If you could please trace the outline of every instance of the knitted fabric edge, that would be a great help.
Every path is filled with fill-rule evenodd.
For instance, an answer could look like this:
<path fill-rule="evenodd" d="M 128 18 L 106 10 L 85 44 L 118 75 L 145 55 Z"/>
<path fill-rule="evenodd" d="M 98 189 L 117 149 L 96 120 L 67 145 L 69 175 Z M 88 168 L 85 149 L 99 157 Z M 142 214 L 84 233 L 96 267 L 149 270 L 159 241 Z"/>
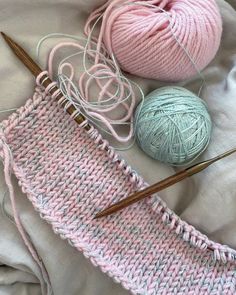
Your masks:
<path fill-rule="evenodd" d="M 211 240 L 205 235 L 183 220 L 171 210 L 167 206 L 165 202 L 156 195 L 147 200 L 147 202 L 151 207 L 162 219 L 163 223 L 170 228 L 187 243 L 204 251 L 212 250 L 212 258 L 215 260 L 220 260 L 225 263 L 236 260 L 236 251 L 228 246 L 217 243 Z M 68 239 L 69 244 L 82 251 L 85 257 L 90 259 L 93 265 L 100 267 L 102 271 L 112 277 L 116 282 L 121 283 L 123 287 L 131 291 L 135 294 L 140 294 L 143 290 L 138 289 L 131 280 L 123 276 L 125 275 L 111 265 L 112 264 L 105 260 L 104 257 L 100 257 L 91 251 L 91 245 L 85 241 L 81 241 L 73 240 L 69 233 L 64 234 L 57 224 L 57 220 L 52 218 L 48 218 L 40 209 L 36 201 L 36 197 L 29 188 L 30 187 L 27 181 L 21 181 L 25 179 L 23 173 L 13 160 L 12 168 L 17 178 L 20 179 L 19 184 L 22 189 L 23 193 L 26 193 L 32 202 L 35 209 L 39 212 L 41 217 L 49 223 L 51 224 L 55 233 L 59 234 L 62 239 Z M 32 99 L 28 99 L 25 105 L 21 107 L 15 112 L 9 116 L 9 118 L 1 122 L 0 137 L 1 145 L 7 145 L 5 138 L 9 131 L 18 125 L 20 121 L 28 115 L 41 101 L 47 95 L 39 85 L 35 88 L 38 95 L 41 91 L 40 97 L 34 95 Z M 135 177 L 137 181 L 143 182 L 142 177 L 127 164 L 125 160 L 120 157 L 109 144 L 106 140 L 104 140 L 98 130 L 93 127 L 90 131 L 84 131 L 89 133 L 97 147 L 104 150 L 106 149 L 112 161 L 120 163 L 116 167 L 124 172 L 128 176 Z M 0 156 L 3 160 L 5 156 L 4 149 L 0 148 Z M 77 128 L 84 128 L 84 123 L 83 125 Z"/>

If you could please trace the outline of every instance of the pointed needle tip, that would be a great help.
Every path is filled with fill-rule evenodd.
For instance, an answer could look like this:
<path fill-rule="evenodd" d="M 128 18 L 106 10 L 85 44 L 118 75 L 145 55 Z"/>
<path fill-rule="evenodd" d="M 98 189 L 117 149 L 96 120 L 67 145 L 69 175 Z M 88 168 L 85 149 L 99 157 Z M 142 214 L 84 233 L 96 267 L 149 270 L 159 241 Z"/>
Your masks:
<path fill-rule="evenodd" d="M 99 212 L 101 213 L 96 214 L 93 219 L 95 220 L 98 219 L 102 218 L 104 216 L 103 212 Z"/>
<path fill-rule="evenodd" d="M 6 40 L 4 41 L 8 41 L 9 37 L 3 32 L 1 30 L 1 33 L 2 37 Z"/>

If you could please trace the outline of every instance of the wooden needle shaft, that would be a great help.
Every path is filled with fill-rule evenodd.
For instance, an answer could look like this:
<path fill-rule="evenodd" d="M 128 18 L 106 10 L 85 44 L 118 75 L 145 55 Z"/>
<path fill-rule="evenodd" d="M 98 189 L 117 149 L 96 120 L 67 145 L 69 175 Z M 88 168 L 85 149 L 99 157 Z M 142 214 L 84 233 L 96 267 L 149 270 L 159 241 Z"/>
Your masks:
<path fill-rule="evenodd" d="M 217 161 L 226 157 L 236 152 L 236 148 L 229 151 L 209 160 L 202 162 L 190 167 L 175 174 L 157 183 L 152 185 L 147 188 L 135 193 L 127 198 L 120 201 L 100 212 L 94 218 L 100 218 L 114 213 L 120 210 L 149 196 L 156 193 L 177 183 L 185 179 L 186 178 L 198 173 L 205 169 Z"/>
<path fill-rule="evenodd" d="M 5 33 L 1 32 L 1 34 L 9 46 L 15 54 L 30 71 L 36 78 L 41 72 L 42 74 L 42 70 L 35 62 L 26 52 L 26 51 L 8 36 Z M 73 116 L 74 120 L 79 124 L 80 124 L 86 120 L 84 116 L 80 113 L 75 116 Z M 53 82 L 51 80 L 48 76 L 46 80 L 45 78 L 46 76 L 41 78 L 42 84 L 45 88 Z M 70 104 L 70 105 L 66 110 L 70 115 L 74 115 L 77 110 L 74 106 Z M 58 87 L 54 87 L 48 91 L 52 96 L 58 89 Z M 62 92 L 61 92 L 57 95 L 56 99 L 59 101 L 63 96 Z M 68 101 L 65 98 L 61 104 L 62 108 L 63 106 L 64 108 Z M 88 122 L 84 127 L 86 130 L 90 130 L 91 127 Z"/>

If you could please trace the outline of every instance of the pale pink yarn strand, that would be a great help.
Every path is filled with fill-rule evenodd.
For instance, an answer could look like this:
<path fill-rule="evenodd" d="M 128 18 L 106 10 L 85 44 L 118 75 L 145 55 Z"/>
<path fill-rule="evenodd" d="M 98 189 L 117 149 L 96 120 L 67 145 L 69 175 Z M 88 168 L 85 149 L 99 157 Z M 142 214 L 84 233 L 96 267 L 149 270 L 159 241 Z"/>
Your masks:
<path fill-rule="evenodd" d="M 2 149 L 1 155 L 4 165 L 4 171 L 5 181 L 8 188 L 9 194 L 10 199 L 12 207 L 13 215 L 15 222 L 16 226 L 23 241 L 29 252 L 41 271 L 43 277 L 48 284 L 49 289 L 48 290 L 48 294 L 52 294 L 51 289 L 49 276 L 43 263 L 32 243 L 26 232 L 22 223 L 20 219 L 17 207 L 16 208 L 15 195 L 13 185 L 11 180 L 11 176 L 12 166 L 13 162 L 11 152 L 8 145 L 6 144 L 3 136 L 2 135 L 1 144 L 1 151 Z"/>
<path fill-rule="evenodd" d="M 53 73 L 54 59 L 57 52 L 62 48 L 72 47 L 82 51 L 95 62 L 87 70 L 82 73 L 77 82 L 78 88 L 81 96 L 77 98 L 83 112 L 85 116 L 91 117 L 96 120 L 104 124 L 111 134 L 117 141 L 125 143 L 132 139 L 134 131 L 133 124 L 129 123 L 130 127 L 126 136 L 120 136 L 112 125 L 115 124 L 125 124 L 129 121 L 133 122 L 133 113 L 136 102 L 135 94 L 132 88 L 124 81 L 119 77 L 114 67 L 113 61 L 101 53 L 101 46 L 99 46 L 99 52 L 94 53 L 89 45 L 87 50 L 82 44 L 72 42 L 61 42 L 54 47 L 49 54 L 48 63 L 48 69 L 49 75 L 53 80 Z M 99 108 L 99 110 L 91 104 L 89 104 L 91 99 L 89 91 L 92 82 L 95 82 L 99 90 L 97 101 L 103 103 L 106 97 L 114 97 L 115 102 L 109 106 Z M 61 75 L 65 66 L 70 71 L 69 78 L 72 82 L 75 73 L 72 64 L 68 62 L 62 63 L 58 70 Z M 113 120 L 108 116 L 112 112 L 119 108 L 122 109 L 120 118 Z M 118 85 L 115 87 L 119 87 L 120 91 L 115 97 L 110 91 L 110 87 L 112 83 Z M 71 84 L 68 83 L 67 88 L 67 94 L 76 98 L 76 95 L 71 88 Z M 128 103 L 124 100 L 126 90 L 130 91 L 130 98 Z M 100 58 L 101 54 L 103 58 L 107 58 L 108 65 L 101 63 Z M 105 86 L 100 82 L 100 78 L 102 79 L 103 75 L 107 75 Z M 85 107 L 89 105 L 89 107 Z"/>

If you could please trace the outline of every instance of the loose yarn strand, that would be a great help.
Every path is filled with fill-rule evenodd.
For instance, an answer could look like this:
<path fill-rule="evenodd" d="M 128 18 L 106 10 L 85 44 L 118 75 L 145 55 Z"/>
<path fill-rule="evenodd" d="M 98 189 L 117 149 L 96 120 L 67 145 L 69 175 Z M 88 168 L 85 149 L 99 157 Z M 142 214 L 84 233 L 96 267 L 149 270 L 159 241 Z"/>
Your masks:
<path fill-rule="evenodd" d="M 55 38 L 61 38 L 63 37 L 73 39 L 79 41 L 86 41 L 87 39 L 82 37 L 78 37 L 74 35 L 58 33 L 52 33 L 48 34 L 41 38 L 38 42 L 36 48 L 36 55 L 38 60 L 40 56 L 40 51 L 43 43 L 48 39 Z"/>
<path fill-rule="evenodd" d="M 4 113 L 11 112 L 17 110 L 17 108 L 8 108 L 10 109 L 6 109 L 0 110 L 0 113 Z"/>
<path fill-rule="evenodd" d="M 2 138 L 1 137 L 1 142 L 2 156 L 4 167 L 4 172 L 5 180 L 9 193 L 9 195 L 11 202 L 15 224 L 22 238 L 24 243 L 28 249 L 31 255 L 37 264 L 40 269 L 42 273 L 42 275 L 45 280 L 45 281 L 49 283 L 49 293 L 47 294 L 52 294 L 51 286 L 50 284 L 50 280 L 47 272 L 42 260 L 39 256 L 29 237 L 28 236 L 20 219 L 16 205 L 14 189 L 12 184 L 11 177 L 12 166 L 13 160 L 11 151 L 9 147 L 5 142 L 6 141 Z"/>
<path fill-rule="evenodd" d="M 5 200 L 7 196 L 7 191 L 5 191 L 3 195 L 3 198 L 2 198 L 0 206 L 1 208 L 2 215 L 7 217 L 11 223 L 12 223 L 16 226 L 15 220 L 14 219 L 7 211 L 5 207 Z"/>
<path fill-rule="evenodd" d="M 60 48 L 68 46 L 77 47 L 80 51 L 65 58 L 60 62 L 59 66 L 57 79 L 60 87 L 65 97 L 75 106 L 80 110 L 82 109 L 85 116 L 97 126 L 107 133 L 115 137 L 119 142 L 127 142 L 132 138 L 134 133 L 132 123 L 127 121 L 130 119 L 133 114 L 133 110 L 135 106 L 135 98 L 132 85 L 138 85 L 121 74 L 120 70 L 117 71 L 118 75 L 113 74 L 112 77 L 109 71 L 107 75 L 107 70 L 102 69 L 94 74 L 90 72 L 92 70 L 87 68 L 86 61 L 86 55 L 95 57 L 97 51 L 92 49 L 88 49 L 90 45 L 91 37 L 89 37 L 85 46 L 88 50 L 84 50 L 82 46 L 76 43 L 60 43 L 54 47 L 49 56 L 49 74 L 52 75 L 52 69 L 53 59 L 57 50 Z M 81 81 L 86 73 L 90 77 L 88 85 L 93 77 L 99 85 L 99 80 L 108 78 L 119 79 L 120 83 L 117 83 L 116 92 L 106 99 L 102 98 L 102 105 L 101 101 L 89 102 L 88 93 L 84 93 L 80 92 L 83 87 L 81 84 L 80 91 L 72 81 L 74 74 L 72 71 L 72 65 L 68 63 L 68 59 L 80 54 L 83 54 L 83 61 L 84 73 L 81 77 Z M 108 112 L 122 106 L 126 111 L 125 115 L 118 119 L 114 120 L 100 114 Z M 120 137 L 111 125 L 123 125 L 130 126 L 128 135 L 125 137 Z M 103 61 L 102 66 L 109 64 L 113 69 L 118 68 L 116 64 L 112 63 L 107 57 L 99 52 L 99 57 L 100 55 Z M 62 74 L 62 71 L 65 66 L 66 61 L 66 65 L 71 71 L 69 77 Z M 39 41 L 37 48 L 37 55 L 38 53 L 43 41 L 46 40 L 47 36 Z M 106 129 L 102 127 L 96 122 L 102 122 L 106 127 Z M 129 90 L 126 95 L 119 95 L 117 94 L 126 92 L 125 89 Z M 143 96 L 140 90 L 142 89 L 136 86 L 142 96 Z M 130 105 L 125 102 L 131 99 Z M 62 38 L 66 36 L 61 33 Z M 55 35 L 51 35 L 48 37 L 53 37 Z M 60 34 L 56 34 L 57 38 Z M 71 89 L 75 90 L 72 93 Z M 86 97 L 83 96 L 86 94 Z"/>
<path fill-rule="evenodd" d="M 198 91 L 198 96 L 200 96 L 202 89 L 206 83 L 204 76 L 198 66 L 197 61 L 184 44 L 184 36 L 179 35 L 179 31 L 175 27 L 175 18 L 165 8 L 169 1 L 138 1 L 110 0 L 90 14 L 85 25 L 84 30 L 86 38 L 79 37 L 67 34 L 54 33 L 43 37 L 39 42 L 36 49 L 38 57 L 42 43 L 48 38 L 56 38 L 60 37 L 72 39 L 80 43 L 70 42 L 63 42 L 56 45 L 49 54 L 48 65 L 49 74 L 52 78 L 52 71 L 54 62 L 54 58 L 59 49 L 70 47 L 77 49 L 76 53 L 71 54 L 60 61 L 57 73 L 57 81 L 66 99 L 91 122 L 106 133 L 115 138 L 118 142 L 127 143 L 133 138 L 136 128 L 133 118 L 134 109 L 137 102 L 134 89 L 138 89 L 138 94 L 143 100 L 143 94 L 141 88 L 135 83 L 124 76 L 120 65 L 111 43 L 111 30 L 114 20 L 121 14 L 127 11 L 134 10 L 140 11 L 140 6 L 148 8 L 153 12 L 163 12 L 160 16 L 162 24 L 168 22 L 167 27 L 176 44 L 182 50 L 202 82 Z M 73 82 L 75 78 L 75 71 L 70 59 L 75 58 L 82 54 L 82 60 L 83 72 L 77 81 Z M 148 29 L 150 36 L 155 33 L 155 27 L 154 20 L 147 14 L 144 19 L 136 20 L 139 26 L 149 26 Z M 126 126 L 128 132 L 126 136 L 122 137 L 116 129 L 117 126 Z M 98 87 L 98 97 L 94 98 L 90 95 L 92 87 Z M 112 118 L 111 113 L 117 111 L 122 114 L 117 118 Z M 101 20 L 101 26 L 98 34 L 94 33 L 95 29 Z M 129 38 L 125 32 L 123 38 Z M 69 71 L 69 75 L 65 73 L 65 70 Z M 150 24 L 145 20 L 150 19 Z M 152 47 L 152 43 L 146 45 Z M 163 63 L 167 61 L 163 58 Z"/>
<path fill-rule="evenodd" d="M 13 185 L 11 179 L 11 175 L 13 163 L 13 157 L 10 149 L 8 145 L 5 141 L 4 136 L 2 133 L 3 131 L 1 130 L 2 126 L 0 126 L 1 136 L 0 140 L 1 150 L 1 158 L 3 162 L 4 166 L 4 171 L 5 181 L 8 189 L 9 195 L 13 212 L 13 215 L 15 222 L 10 218 L 9 214 L 6 213 L 4 203 L 6 195 L 6 191 L 1 204 L 1 209 L 4 214 L 7 214 L 7 216 L 16 226 L 22 238 L 24 243 L 28 249 L 31 255 L 36 262 L 42 273 L 42 275 L 46 282 L 48 282 L 48 288 L 49 293 L 47 294 L 52 294 L 52 291 L 49 277 L 45 267 L 42 260 L 39 256 L 28 235 L 24 228 L 24 227 L 20 219 L 16 205 L 15 196 Z M 4 111 L 12 110 L 13 109 L 8 109 Z"/>

